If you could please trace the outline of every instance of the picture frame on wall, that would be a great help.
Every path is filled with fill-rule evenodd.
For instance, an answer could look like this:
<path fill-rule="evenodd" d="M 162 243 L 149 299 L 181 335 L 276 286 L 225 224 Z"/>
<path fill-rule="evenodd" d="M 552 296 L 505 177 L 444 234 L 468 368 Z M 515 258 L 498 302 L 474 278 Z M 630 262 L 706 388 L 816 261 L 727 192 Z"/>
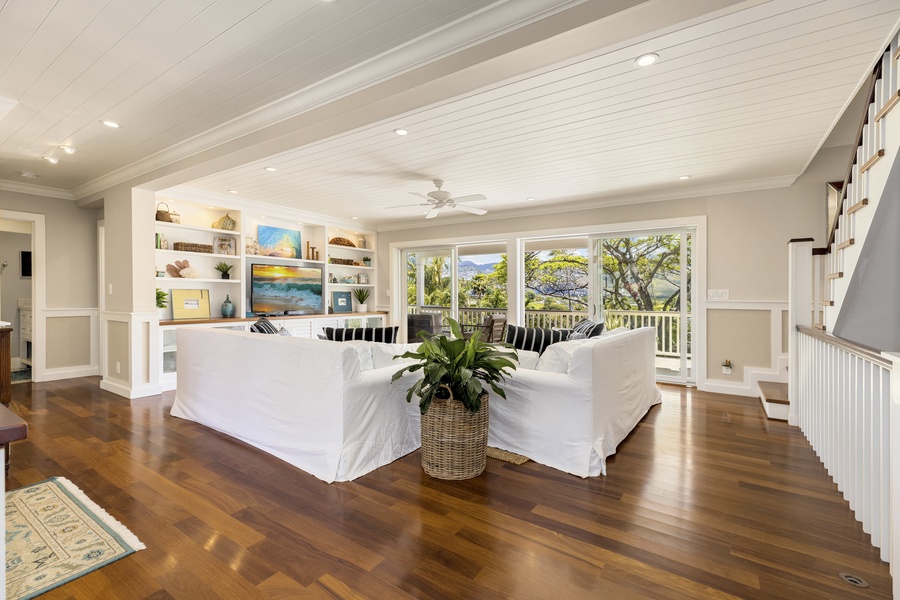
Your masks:
<path fill-rule="evenodd" d="M 172 289 L 172 301 L 173 319 L 177 320 L 184 319 L 201 319 L 210 317 L 210 307 L 209 290 L 205 289 Z"/>
<path fill-rule="evenodd" d="M 257 236 L 260 255 L 287 258 L 302 258 L 301 235 L 299 231 L 282 228 L 263 225 L 258 225 L 257 230 Z"/>
<path fill-rule="evenodd" d="M 347 291 L 334 291 L 332 294 L 332 306 L 334 313 L 348 313 L 352 312 L 352 299 L 351 292 Z"/>
<path fill-rule="evenodd" d="M 235 238 L 227 236 L 215 236 L 213 242 L 214 253 L 224 255 L 229 255 L 233 256 L 236 255 L 236 245 Z"/>

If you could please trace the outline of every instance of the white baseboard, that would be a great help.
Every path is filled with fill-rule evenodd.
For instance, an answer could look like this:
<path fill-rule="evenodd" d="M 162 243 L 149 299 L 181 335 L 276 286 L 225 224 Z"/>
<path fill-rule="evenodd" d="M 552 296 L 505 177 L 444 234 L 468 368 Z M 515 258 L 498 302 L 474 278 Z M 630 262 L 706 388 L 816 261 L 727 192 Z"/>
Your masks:
<path fill-rule="evenodd" d="M 698 384 L 698 389 L 704 391 L 753 397 L 759 397 L 758 381 L 769 381 L 787 383 L 787 355 L 779 355 L 776 361 L 776 369 L 746 367 L 743 380 L 734 382 L 721 380 L 707 379 L 702 384 Z"/>
<path fill-rule="evenodd" d="M 107 379 L 103 379 L 100 384 L 100 388 L 129 399 L 133 399 L 147 397 L 162 394 L 162 389 L 158 386 L 146 386 L 139 388 L 131 388 L 124 382 L 118 382 Z"/>
<path fill-rule="evenodd" d="M 777 403 L 764 402 L 761 398 L 760 401 L 768 418 L 777 420 L 788 421 L 789 413 L 789 405 Z"/>
<path fill-rule="evenodd" d="M 80 367 L 69 367 L 49 369 L 45 369 L 41 381 L 55 381 L 57 380 L 100 375 L 98 366 L 82 366 Z"/>

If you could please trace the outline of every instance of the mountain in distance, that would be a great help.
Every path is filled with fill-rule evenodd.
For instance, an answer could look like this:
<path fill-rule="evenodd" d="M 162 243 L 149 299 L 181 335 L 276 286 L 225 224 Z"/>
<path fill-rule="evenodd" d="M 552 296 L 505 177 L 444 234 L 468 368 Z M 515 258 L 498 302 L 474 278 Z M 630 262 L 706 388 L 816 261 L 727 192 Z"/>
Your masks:
<path fill-rule="evenodd" d="M 470 279 L 479 273 L 486 274 L 493 273 L 494 267 L 497 263 L 478 264 L 468 260 L 463 260 L 458 262 L 457 270 L 459 278 L 465 280 Z"/>

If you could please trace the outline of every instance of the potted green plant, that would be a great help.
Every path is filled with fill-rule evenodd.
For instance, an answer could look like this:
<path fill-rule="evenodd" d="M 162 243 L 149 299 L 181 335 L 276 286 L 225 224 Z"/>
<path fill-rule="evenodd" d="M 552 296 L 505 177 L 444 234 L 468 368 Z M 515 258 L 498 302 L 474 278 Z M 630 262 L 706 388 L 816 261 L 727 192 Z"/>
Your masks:
<path fill-rule="evenodd" d="M 363 313 L 367 312 L 368 308 L 366 303 L 370 295 L 370 288 L 355 288 L 352 293 L 358 303 L 358 311 Z"/>
<path fill-rule="evenodd" d="M 215 269 L 221 273 L 221 279 L 230 279 L 230 271 L 234 266 L 223 261 L 219 261 L 215 266 Z"/>
<path fill-rule="evenodd" d="M 422 333 L 424 340 L 415 352 L 406 352 L 401 357 L 414 359 L 418 362 L 406 366 L 393 375 L 392 382 L 401 378 L 404 373 L 421 371 L 423 378 L 410 387 L 405 398 L 410 402 L 413 395 L 418 396 L 421 415 L 422 460 L 423 468 L 430 476 L 441 479 L 467 479 L 479 475 L 485 467 L 488 429 L 489 395 L 482 382 L 487 383 L 496 394 L 505 399 L 505 393 L 499 385 L 516 367 L 517 352 L 513 349 L 507 352 L 495 345 L 482 342 L 480 332 L 473 333 L 468 339 L 464 339 L 458 322 L 448 318 L 452 337 Z"/>
<path fill-rule="evenodd" d="M 371 257 L 367 256 L 364 256 L 362 259 L 364 266 L 369 267 L 371 266 Z"/>
<path fill-rule="evenodd" d="M 159 309 L 166 309 L 168 301 L 168 294 L 160 288 L 156 288 L 156 307 Z"/>

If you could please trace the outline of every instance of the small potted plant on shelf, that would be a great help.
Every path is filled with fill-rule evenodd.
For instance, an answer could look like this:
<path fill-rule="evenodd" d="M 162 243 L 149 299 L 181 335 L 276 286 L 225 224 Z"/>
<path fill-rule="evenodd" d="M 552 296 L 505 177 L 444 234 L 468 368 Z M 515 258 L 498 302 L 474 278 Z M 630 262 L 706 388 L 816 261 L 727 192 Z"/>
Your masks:
<path fill-rule="evenodd" d="M 371 265 L 371 257 L 367 256 L 366 256 L 362 258 L 362 262 L 363 262 L 365 267 L 370 267 Z"/>
<path fill-rule="evenodd" d="M 422 465 L 427 474 L 438 479 L 466 479 L 478 476 L 485 468 L 488 427 L 488 392 L 481 382 L 487 383 L 494 392 L 505 399 L 505 393 L 498 385 L 516 368 L 517 352 L 512 349 L 508 352 L 497 346 L 481 341 L 480 332 L 475 332 L 468 339 L 464 339 L 458 322 L 448 318 L 452 337 L 421 332 L 424 341 L 415 352 L 405 352 L 402 357 L 416 360 L 393 375 L 392 382 L 400 379 L 405 372 L 422 371 L 423 378 L 410 387 L 406 396 L 408 403 L 414 394 L 420 398 L 422 453 Z"/>
<path fill-rule="evenodd" d="M 156 306 L 160 311 L 160 321 L 164 318 L 167 307 L 168 299 L 168 294 L 160 288 L 156 288 Z"/>
<path fill-rule="evenodd" d="M 358 303 L 358 311 L 363 313 L 367 312 L 368 308 L 366 303 L 370 295 L 370 288 L 356 288 L 353 290 L 353 294 L 356 299 Z"/>
<path fill-rule="evenodd" d="M 220 261 L 215 265 L 215 269 L 219 271 L 222 279 L 230 279 L 230 271 L 234 266 L 223 261 Z"/>

